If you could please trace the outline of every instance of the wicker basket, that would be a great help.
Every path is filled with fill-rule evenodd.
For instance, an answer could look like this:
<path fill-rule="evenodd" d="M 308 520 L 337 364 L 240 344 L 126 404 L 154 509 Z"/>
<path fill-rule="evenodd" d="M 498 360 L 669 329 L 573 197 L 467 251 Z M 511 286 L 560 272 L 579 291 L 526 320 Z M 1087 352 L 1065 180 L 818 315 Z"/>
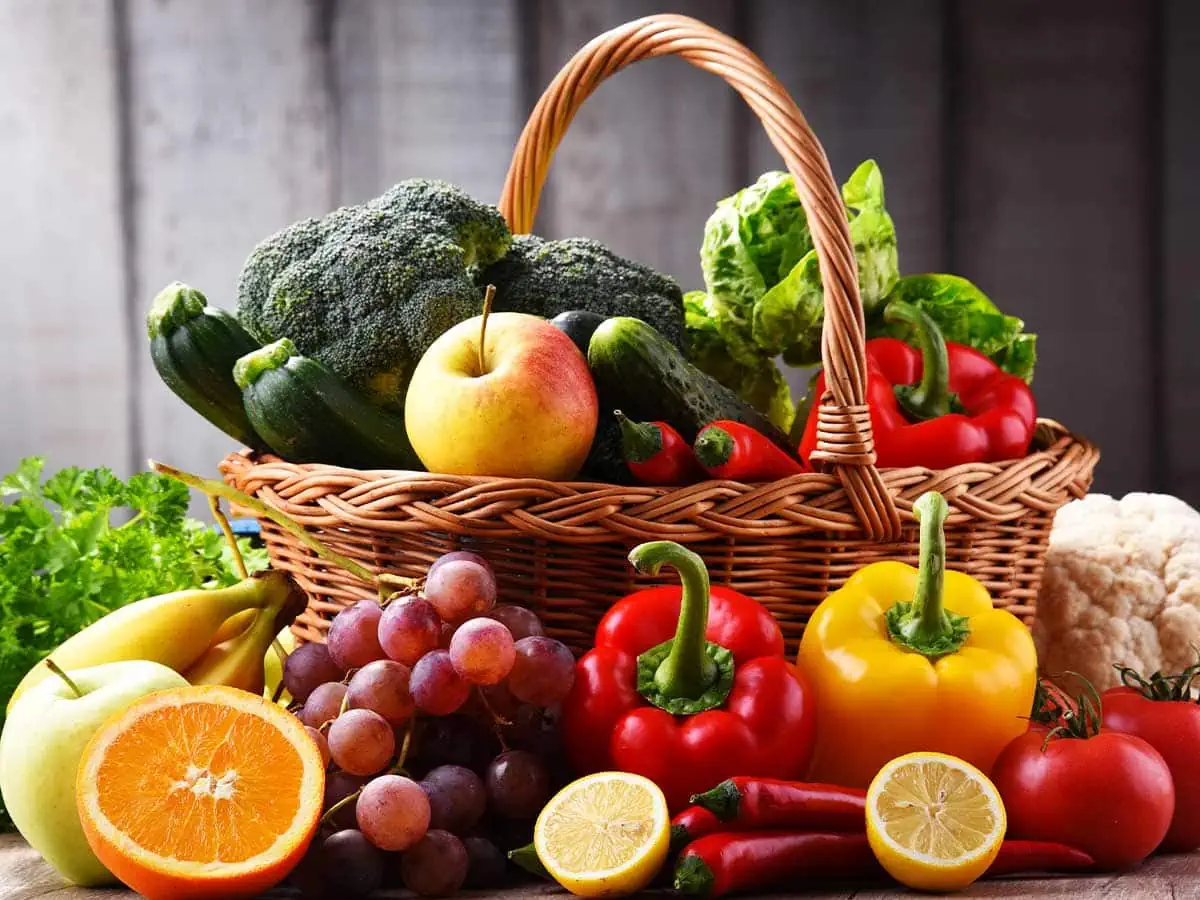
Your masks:
<path fill-rule="evenodd" d="M 1029 621 L 1034 610 L 1052 519 L 1059 506 L 1087 493 L 1099 451 L 1053 422 L 1042 421 L 1030 456 L 1003 463 L 969 464 L 946 470 L 877 469 L 865 396 L 864 323 L 846 214 L 822 148 L 790 96 L 756 56 L 732 39 L 690 17 L 658 15 L 627 23 L 594 39 L 571 59 L 541 97 L 517 144 L 500 207 L 515 233 L 529 232 L 552 155 L 580 105 L 604 79 L 638 60 L 674 54 L 725 79 L 752 108 L 793 175 L 811 227 L 824 283 L 826 315 L 821 351 L 831 390 L 821 401 L 819 442 L 813 460 L 828 470 L 755 486 L 713 480 L 679 489 L 350 469 L 235 453 L 221 464 L 226 481 L 288 514 L 323 542 L 374 570 L 418 578 L 437 555 L 466 545 L 483 553 L 498 571 L 502 601 L 523 603 L 542 615 L 550 632 L 579 650 L 587 646 L 598 619 L 612 602 L 644 583 L 624 560 L 631 545 L 666 538 L 688 544 L 706 559 L 715 583 L 727 584 L 758 598 L 775 613 L 793 650 L 815 605 L 861 565 L 888 557 L 915 561 L 916 537 L 911 502 L 926 490 L 941 490 L 954 510 L 947 524 L 948 565 L 983 580 L 997 603 Z M 291 535 L 263 520 L 264 534 L 274 566 L 290 571 L 309 595 L 309 608 L 294 627 L 300 640 L 322 640 L 330 618 L 347 603 L 376 595 L 374 588 L 321 561 Z"/>

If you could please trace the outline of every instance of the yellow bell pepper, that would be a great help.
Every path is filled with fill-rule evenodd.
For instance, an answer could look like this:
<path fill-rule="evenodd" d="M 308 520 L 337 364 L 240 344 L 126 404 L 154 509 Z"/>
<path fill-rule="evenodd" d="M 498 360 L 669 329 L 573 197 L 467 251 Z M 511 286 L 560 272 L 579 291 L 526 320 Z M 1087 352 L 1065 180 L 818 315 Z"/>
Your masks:
<path fill-rule="evenodd" d="M 961 757 L 988 773 L 1003 747 L 1026 730 L 1036 685 L 1037 659 L 1030 631 L 1013 614 L 994 608 L 984 585 L 966 574 L 945 570 L 944 522 L 949 510 L 943 496 L 932 491 L 917 499 L 913 509 L 920 523 L 919 569 L 893 560 L 865 566 L 820 604 L 803 633 L 798 662 L 816 691 L 817 743 L 810 780 L 865 788 L 886 762 L 912 751 L 937 751 Z"/>

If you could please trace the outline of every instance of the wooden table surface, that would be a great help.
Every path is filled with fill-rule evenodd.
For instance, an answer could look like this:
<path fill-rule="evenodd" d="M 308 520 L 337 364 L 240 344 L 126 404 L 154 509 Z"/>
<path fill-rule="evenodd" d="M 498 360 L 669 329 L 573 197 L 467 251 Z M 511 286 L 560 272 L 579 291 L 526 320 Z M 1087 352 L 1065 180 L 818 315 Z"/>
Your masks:
<path fill-rule="evenodd" d="M 1109 898 L 1113 900 L 1200 900 L 1200 854 L 1154 858 L 1136 871 L 1118 876 L 1066 877 L 1029 879 L 1005 879 L 980 884 L 954 897 L 1023 900 L 1032 897 Z M 0 900 L 131 900 L 137 896 L 129 891 L 113 889 L 86 889 L 66 886 L 41 858 L 16 835 L 0 835 Z M 779 900 L 791 896 L 802 896 L 819 900 L 876 900 L 905 895 L 904 891 L 877 888 L 841 889 L 794 894 L 774 894 L 760 900 Z M 566 896 L 562 891 L 549 885 L 532 884 L 499 892 L 462 892 L 457 896 L 465 899 L 500 895 L 507 900 Z M 378 894 L 380 898 L 413 896 L 404 891 L 389 891 Z M 265 896 L 282 899 L 295 894 L 280 888 Z M 665 897 L 664 893 L 649 893 L 644 896 Z"/>

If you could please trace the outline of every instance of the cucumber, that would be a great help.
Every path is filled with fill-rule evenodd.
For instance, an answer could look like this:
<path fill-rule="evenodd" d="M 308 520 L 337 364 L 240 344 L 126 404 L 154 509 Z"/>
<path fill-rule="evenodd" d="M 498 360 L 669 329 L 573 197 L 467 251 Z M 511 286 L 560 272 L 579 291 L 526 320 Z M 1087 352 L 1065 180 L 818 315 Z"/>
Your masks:
<path fill-rule="evenodd" d="M 620 425 L 610 409 L 602 408 L 593 442 L 588 455 L 581 469 L 579 479 L 596 481 L 612 484 L 624 485 L 636 483 L 630 471 L 624 455 Z"/>
<path fill-rule="evenodd" d="M 585 356 L 587 356 L 590 339 L 597 328 L 605 321 L 605 317 L 597 313 L 585 310 L 571 310 L 561 313 L 550 320 L 550 323 L 566 334 L 576 345 Z"/>
<path fill-rule="evenodd" d="M 276 453 L 293 462 L 317 462 L 360 468 L 392 468 L 418 470 L 423 468 L 408 439 L 403 417 L 378 409 L 322 363 L 299 354 L 290 340 L 284 338 L 238 359 L 234 369 L 234 379 L 241 390 L 245 411 L 251 423 Z"/>
<path fill-rule="evenodd" d="M 705 425 L 718 420 L 732 420 L 751 426 L 793 456 L 797 453 L 786 435 L 765 416 L 739 398 L 737 394 L 688 362 L 673 345 L 650 325 L 636 318 L 619 317 L 606 320 L 594 333 L 589 344 L 588 358 L 598 389 L 602 409 L 621 409 L 632 419 L 640 421 L 664 421 L 672 425 L 691 443 Z"/>
<path fill-rule="evenodd" d="M 260 347 L 231 314 L 209 305 L 203 292 L 175 281 L 160 292 L 146 317 L 151 359 L 160 377 L 170 390 L 213 425 L 234 439 L 257 450 L 266 449 L 266 444 L 255 431 L 244 410 L 241 392 L 233 378 L 233 366 L 239 358 Z"/>

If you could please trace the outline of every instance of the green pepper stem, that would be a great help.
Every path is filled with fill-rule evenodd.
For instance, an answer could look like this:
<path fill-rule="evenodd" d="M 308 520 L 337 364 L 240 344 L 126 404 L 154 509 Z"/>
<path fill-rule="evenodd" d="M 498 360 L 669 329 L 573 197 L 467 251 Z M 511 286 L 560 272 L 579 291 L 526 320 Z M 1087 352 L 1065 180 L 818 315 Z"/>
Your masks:
<path fill-rule="evenodd" d="M 926 420 L 949 414 L 953 408 L 956 399 L 949 389 L 949 364 L 946 343 L 939 327 L 925 311 L 905 301 L 896 300 L 887 305 L 883 316 L 887 322 L 907 324 L 913 329 L 922 357 L 922 379 L 917 385 L 898 385 L 894 388 L 898 401 L 909 414 L 918 420 Z"/>
<path fill-rule="evenodd" d="M 663 449 L 662 431 L 655 425 L 651 423 L 631 421 L 621 410 L 615 410 L 614 415 L 618 422 L 621 433 L 624 453 L 627 460 L 634 463 L 642 463 L 649 460 Z"/>
<path fill-rule="evenodd" d="M 668 541 L 656 541 L 639 545 L 629 554 L 629 560 L 640 573 L 656 575 L 664 564 L 676 568 L 683 585 L 680 611 L 675 637 L 669 653 L 655 671 L 654 684 L 665 698 L 700 698 L 719 678 L 718 668 L 706 651 L 706 634 L 708 615 L 710 581 L 704 562 L 697 554 L 676 543 Z"/>
<path fill-rule="evenodd" d="M 891 639 L 905 648 L 933 659 L 958 651 L 970 633 L 967 618 L 950 612 L 944 606 L 944 590 L 946 551 L 944 523 L 949 513 L 948 504 L 939 492 L 926 492 L 913 504 L 913 511 L 920 525 L 920 540 L 917 585 L 912 602 L 898 602 L 887 611 L 886 618 Z"/>

